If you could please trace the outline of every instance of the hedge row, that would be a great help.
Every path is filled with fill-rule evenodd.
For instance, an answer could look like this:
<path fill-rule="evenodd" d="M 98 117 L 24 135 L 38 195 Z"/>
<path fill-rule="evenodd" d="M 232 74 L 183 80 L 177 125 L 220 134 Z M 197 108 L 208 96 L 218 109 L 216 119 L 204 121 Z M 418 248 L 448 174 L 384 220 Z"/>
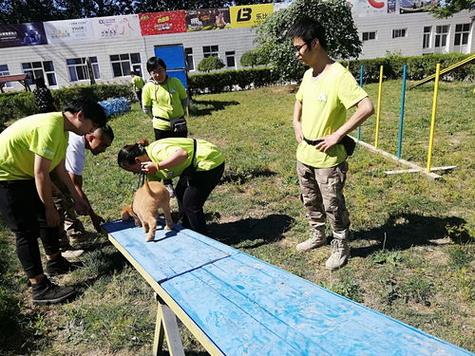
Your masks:
<path fill-rule="evenodd" d="M 194 74 L 189 77 L 189 86 L 192 93 L 214 93 L 226 91 L 230 91 L 236 89 L 248 89 L 277 83 L 280 80 L 278 74 L 270 68 L 254 68 L 252 69 L 229 70 L 213 72 L 204 74 Z"/>
<path fill-rule="evenodd" d="M 109 84 L 100 84 L 89 86 L 73 86 L 55 90 L 51 90 L 55 103 L 56 107 L 60 110 L 64 107 L 69 99 L 82 97 L 91 99 L 97 101 L 105 100 L 112 97 L 125 97 L 130 100 L 135 100 L 135 95 L 129 85 Z M 0 94 L 0 129 L 5 121 L 19 118 L 34 114 L 37 110 L 33 94 L 32 92 L 12 92 Z"/>
<path fill-rule="evenodd" d="M 402 68 L 405 63 L 407 66 L 407 80 L 420 80 L 435 73 L 436 64 L 441 63 L 441 69 L 446 68 L 470 56 L 469 55 L 458 53 L 451 53 L 449 54 L 433 54 L 421 56 L 404 57 L 396 55 L 390 55 L 386 57 L 366 60 L 354 61 L 349 61 L 349 66 L 354 76 L 358 79 L 360 75 L 360 65 L 364 65 L 364 78 L 365 82 L 374 82 L 379 80 L 379 76 L 380 66 L 383 65 L 383 79 L 400 79 L 402 76 Z M 457 80 L 475 80 L 475 64 L 472 62 L 444 75 L 442 79 Z"/>

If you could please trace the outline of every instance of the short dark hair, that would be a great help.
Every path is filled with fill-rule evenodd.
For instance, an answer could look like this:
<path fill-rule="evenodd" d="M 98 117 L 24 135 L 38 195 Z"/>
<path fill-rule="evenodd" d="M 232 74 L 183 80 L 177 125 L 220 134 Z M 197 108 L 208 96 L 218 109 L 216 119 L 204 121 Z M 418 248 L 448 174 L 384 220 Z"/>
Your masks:
<path fill-rule="evenodd" d="M 158 69 L 159 66 L 163 67 L 166 71 L 166 65 L 163 59 L 154 56 L 149 58 L 146 64 L 147 70 L 149 73 L 153 70 Z"/>
<path fill-rule="evenodd" d="M 318 21 L 307 16 L 303 16 L 298 18 L 290 28 L 288 32 L 288 36 L 292 38 L 297 37 L 302 38 L 305 43 L 309 44 L 316 38 L 319 42 L 322 47 L 326 50 L 327 46 L 325 31 L 322 25 Z"/>
<path fill-rule="evenodd" d="M 96 102 L 92 100 L 88 99 L 75 99 L 66 104 L 62 112 L 69 112 L 74 114 L 81 111 L 87 119 L 92 120 L 98 127 L 105 126 L 107 122 L 107 117 L 105 112 L 102 106 Z"/>
<path fill-rule="evenodd" d="M 106 137 L 112 142 L 114 139 L 114 134 L 111 126 L 107 124 L 105 125 L 100 127 L 96 130 L 99 130 L 101 136 Z"/>
<path fill-rule="evenodd" d="M 135 163 L 135 158 L 139 157 L 147 153 L 145 149 L 147 142 L 144 143 L 146 144 L 138 143 L 126 145 L 118 152 L 118 164 L 122 169 L 124 164 L 125 163 L 126 163 L 130 165 Z"/>

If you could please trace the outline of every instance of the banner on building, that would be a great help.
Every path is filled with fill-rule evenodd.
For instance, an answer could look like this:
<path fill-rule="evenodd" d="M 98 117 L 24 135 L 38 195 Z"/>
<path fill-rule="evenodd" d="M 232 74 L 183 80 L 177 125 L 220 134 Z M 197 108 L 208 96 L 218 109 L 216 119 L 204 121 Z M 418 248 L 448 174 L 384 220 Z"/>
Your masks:
<path fill-rule="evenodd" d="M 402 14 L 420 12 L 428 11 L 431 7 L 438 4 L 438 0 L 400 0 L 400 13 Z"/>
<path fill-rule="evenodd" d="M 232 28 L 253 27 L 260 25 L 268 16 L 272 15 L 274 8 L 274 4 L 257 4 L 259 5 L 254 5 L 234 6 L 230 7 L 230 11 L 231 25 Z"/>
<path fill-rule="evenodd" d="M 127 39 L 132 39 L 141 37 L 138 15 L 117 15 L 119 16 L 114 16 L 94 18 L 91 19 L 94 37 L 95 40 Z"/>
<path fill-rule="evenodd" d="M 395 12 L 395 0 L 353 0 L 349 3 L 351 3 L 353 13 L 358 17 L 376 16 Z M 389 5 L 391 1 L 391 9 L 390 11 Z M 392 5 L 394 5 L 394 9 L 392 10 Z"/>
<path fill-rule="evenodd" d="M 186 32 L 187 28 L 186 19 L 186 11 L 182 10 L 178 11 L 159 12 L 145 13 L 140 13 L 139 16 L 140 27 L 142 36 L 163 34 L 170 33 L 175 33 Z"/>
<path fill-rule="evenodd" d="M 21 46 L 39 45 L 48 44 L 47 39 L 44 28 L 43 23 L 39 22 L 33 22 L 31 23 L 16 24 L 6 25 L 0 24 L 0 48 L 14 47 Z"/>
<path fill-rule="evenodd" d="M 92 27 L 92 23 L 87 19 L 77 19 L 75 20 L 53 21 L 45 22 L 44 25 L 46 33 L 49 43 L 73 43 L 74 41 L 78 41 L 85 40 L 92 41 L 94 38 Z"/>
<path fill-rule="evenodd" d="M 187 31 L 216 30 L 221 29 L 230 28 L 230 18 L 229 9 L 225 8 L 221 9 L 205 9 L 193 10 L 187 11 Z"/>
<path fill-rule="evenodd" d="M 56 21 L 50 21 L 44 23 L 46 33 L 49 43 L 70 43 L 74 41 L 95 41 L 117 39 L 132 39 L 140 37 L 140 27 L 137 15 L 118 15 L 120 16 L 101 17 L 97 18 Z"/>

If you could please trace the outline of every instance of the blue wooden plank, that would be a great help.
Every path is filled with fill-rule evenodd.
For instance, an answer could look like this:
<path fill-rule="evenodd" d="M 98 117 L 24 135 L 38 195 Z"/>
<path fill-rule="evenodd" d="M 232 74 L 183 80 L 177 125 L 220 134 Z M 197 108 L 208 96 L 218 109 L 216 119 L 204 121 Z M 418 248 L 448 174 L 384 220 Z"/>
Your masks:
<path fill-rule="evenodd" d="M 104 226 L 107 231 L 113 231 L 109 233 L 141 266 L 156 282 L 161 282 L 165 280 L 208 264 L 228 256 L 225 252 L 202 241 L 196 238 L 185 229 L 181 229 L 169 231 L 161 230 L 157 230 L 154 242 L 147 242 L 142 228 L 138 228 L 130 225 L 116 223 Z M 118 229 L 123 226 L 122 230 Z"/>
<path fill-rule="evenodd" d="M 228 255 L 232 255 L 240 253 L 240 251 L 234 248 L 213 239 L 202 234 L 196 232 L 192 230 L 183 228 L 180 224 L 175 224 L 174 230 L 181 232 L 211 247 L 219 250 Z"/>
<path fill-rule="evenodd" d="M 196 270 L 164 282 L 161 285 L 173 298 L 206 335 L 215 342 L 218 348 L 226 355 L 295 355 L 298 351 L 273 332 L 265 328 L 261 323 L 230 301 L 225 298 L 214 289 L 206 284 L 200 279 L 196 277 Z"/>
<path fill-rule="evenodd" d="M 286 322 L 278 318 L 244 293 L 242 293 L 241 288 L 236 289 L 229 285 L 226 279 L 223 279 L 208 271 L 213 270 L 213 265 L 208 265 L 193 272 L 193 275 L 200 279 L 204 285 L 211 287 L 225 299 L 242 310 L 246 317 L 254 319 L 266 330 L 272 333 L 290 345 L 295 353 L 310 354 L 310 353 L 322 355 L 327 354 L 331 354 L 326 348 L 325 344 L 319 343 L 286 324 Z M 277 296 L 273 291 L 272 285 L 266 285 L 267 294 L 272 298 Z M 240 343 L 249 344 L 249 351 L 251 351 L 253 340 L 248 340 L 242 339 Z M 255 346 L 259 347 L 253 350 L 254 354 L 260 354 L 259 344 Z M 249 278 L 255 278 L 252 274 Z M 259 337 L 258 334 L 253 337 Z M 245 286 L 240 285 L 243 289 Z"/>
<path fill-rule="evenodd" d="M 294 341 L 299 340 L 294 333 L 300 333 L 304 338 L 324 346 L 328 353 L 342 355 L 373 354 L 412 355 L 418 354 L 437 355 L 466 355 L 471 354 L 466 351 L 414 328 L 338 295 L 274 266 L 243 253 L 216 262 L 203 268 L 216 278 L 228 284 L 229 288 L 240 293 L 248 300 L 258 305 L 274 316 L 275 319 L 267 318 L 262 320 L 268 329 L 279 330 L 281 321 L 294 330 L 280 335 L 289 343 L 295 347 L 299 347 Z M 302 355 L 312 351 L 310 345 L 300 344 Z M 221 292 L 228 298 L 233 292 L 225 290 Z"/>

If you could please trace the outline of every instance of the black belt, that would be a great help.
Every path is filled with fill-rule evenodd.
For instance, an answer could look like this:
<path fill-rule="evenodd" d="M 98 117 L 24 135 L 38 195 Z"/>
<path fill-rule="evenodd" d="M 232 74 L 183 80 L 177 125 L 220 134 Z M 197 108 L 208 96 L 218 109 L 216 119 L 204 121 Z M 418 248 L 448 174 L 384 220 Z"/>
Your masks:
<path fill-rule="evenodd" d="M 348 156 L 350 156 L 353 154 L 356 144 L 356 143 L 350 136 L 346 135 L 339 141 L 341 142 L 337 143 L 343 145 Z M 315 146 L 316 145 L 323 141 L 323 139 L 312 140 L 306 139 L 308 138 L 303 137 L 303 139 L 307 144 Z"/>
<path fill-rule="evenodd" d="M 307 144 L 315 146 L 316 145 L 323 141 L 323 139 L 312 140 L 306 139 L 308 138 L 303 137 L 303 139 Z"/>
<path fill-rule="evenodd" d="M 154 119 L 158 119 L 170 122 L 173 119 L 184 118 L 184 116 L 183 116 L 176 118 L 166 118 L 155 116 L 153 116 Z"/>

